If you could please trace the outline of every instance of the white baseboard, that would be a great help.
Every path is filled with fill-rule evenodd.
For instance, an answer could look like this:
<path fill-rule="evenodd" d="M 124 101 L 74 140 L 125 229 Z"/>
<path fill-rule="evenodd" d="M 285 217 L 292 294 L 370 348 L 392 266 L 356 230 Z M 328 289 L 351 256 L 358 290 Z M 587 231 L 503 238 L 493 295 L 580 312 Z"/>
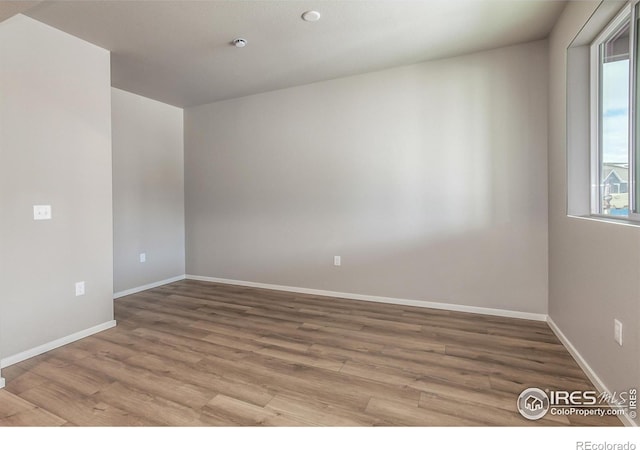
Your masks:
<path fill-rule="evenodd" d="M 541 321 L 547 321 L 547 315 L 535 313 L 480 307 L 406 299 L 349 293 L 329 291 L 297 287 L 286 286 L 252 282 L 193 275 L 186 275 L 186 279 L 258 288 L 323 296 L 392 304 L 455 311 L 522 319 Z"/>
<path fill-rule="evenodd" d="M 112 298 L 117 299 L 129 295 L 135 294 L 143 291 L 161 286 L 185 279 L 186 275 L 180 275 L 178 276 L 141 286 L 114 293 Z"/>
<path fill-rule="evenodd" d="M 596 388 L 601 392 L 611 392 L 595 372 L 578 351 L 568 338 L 564 334 L 550 316 L 547 321 L 551 329 L 568 351 Z M 638 426 L 638 424 L 625 415 L 618 416 L 625 426 Z"/>
<path fill-rule="evenodd" d="M 147 285 L 119 292 L 114 294 L 114 299 L 185 279 L 267 289 L 290 292 L 367 301 L 456 311 L 541 321 L 546 321 L 555 334 L 597 389 L 602 392 L 610 392 L 603 382 L 553 320 L 547 315 L 534 313 L 433 302 L 358 294 L 313 289 L 270 284 L 192 275 L 183 275 Z M 116 321 L 112 320 L 36 347 L 12 356 L 0 360 L 0 369 L 20 362 L 94 334 L 116 326 Z M 626 416 L 619 416 L 625 426 L 638 426 L 638 424 Z M 5 379 L 0 376 L 0 389 L 5 388 Z"/>
<path fill-rule="evenodd" d="M 0 360 L 0 368 L 4 368 L 44 353 L 97 333 L 116 326 L 116 320 L 112 320 L 55 340 Z"/>

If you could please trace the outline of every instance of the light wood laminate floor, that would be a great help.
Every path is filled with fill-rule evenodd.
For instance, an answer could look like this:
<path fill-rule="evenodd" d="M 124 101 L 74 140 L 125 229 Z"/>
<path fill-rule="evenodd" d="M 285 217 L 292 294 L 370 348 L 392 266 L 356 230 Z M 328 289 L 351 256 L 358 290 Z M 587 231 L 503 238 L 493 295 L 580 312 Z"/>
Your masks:
<path fill-rule="evenodd" d="M 8 386 L 0 392 L 0 425 L 157 426 L 319 426 L 437 426 L 622 425 L 617 418 L 547 417 L 538 421 L 525 420 L 516 410 L 516 397 L 527 387 L 569 390 L 594 389 L 590 382 L 545 323 L 472 314 L 323 297 L 185 280 L 114 301 L 118 326 L 2 370 Z"/>

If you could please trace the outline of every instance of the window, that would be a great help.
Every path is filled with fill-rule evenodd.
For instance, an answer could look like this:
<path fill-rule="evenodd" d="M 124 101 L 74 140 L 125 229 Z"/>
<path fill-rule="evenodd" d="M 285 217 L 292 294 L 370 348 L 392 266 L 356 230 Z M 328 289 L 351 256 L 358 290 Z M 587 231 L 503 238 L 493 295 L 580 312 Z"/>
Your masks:
<path fill-rule="evenodd" d="M 626 224 L 633 221 L 640 225 L 640 73 L 638 67 L 640 63 L 640 0 L 632 0 L 625 3 L 608 1 L 601 1 L 588 20 L 567 47 L 566 60 L 566 138 L 567 177 L 566 194 L 566 210 L 569 217 L 590 218 L 625 219 Z"/>
<path fill-rule="evenodd" d="M 636 35 L 636 27 L 631 26 L 636 20 L 636 10 L 628 6 L 614 19 L 596 39 L 591 47 L 592 104 L 592 135 L 591 178 L 592 182 L 591 213 L 597 215 L 633 218 L 638 209 L 632 198 L 639 198 L 630 194 L 628 184 L 634 182 L 629 177 L 631 166 L 633 175 L 638 171 L 633 170 L 632 144 L 635 132 L 631 134 L 633 117 L 631 105 L 636 82 L 632 83 L 637 58 L 631 54 L 638 47 L 632 44 L 632 36 Z"/>

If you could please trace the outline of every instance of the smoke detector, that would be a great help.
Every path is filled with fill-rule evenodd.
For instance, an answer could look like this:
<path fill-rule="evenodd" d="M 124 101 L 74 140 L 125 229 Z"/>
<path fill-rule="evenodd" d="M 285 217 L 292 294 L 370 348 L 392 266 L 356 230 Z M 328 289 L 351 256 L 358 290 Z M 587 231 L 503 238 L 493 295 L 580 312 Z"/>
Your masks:
<path fill-rule="evenodd" d="M 247 41 L 246 40 L 241 38 L 236 38 L 238 39 L 234 39 L 232 42 L 233 45 L 238 48 L 242 48 L 246 46 L 247 45 Z"/>
<path fill-rule="evenodd" d="M 302 19 L 309 22 L 315 22 L 319 20 L 320 20 L 321 14 L 317 11 L 311 10 L 302 14 Z"/>

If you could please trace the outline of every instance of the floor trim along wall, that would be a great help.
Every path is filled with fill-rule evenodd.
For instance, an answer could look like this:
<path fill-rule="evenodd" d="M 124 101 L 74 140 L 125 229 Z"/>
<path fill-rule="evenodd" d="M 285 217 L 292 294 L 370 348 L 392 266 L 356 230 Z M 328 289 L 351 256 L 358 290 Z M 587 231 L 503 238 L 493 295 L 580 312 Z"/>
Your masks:
<path fill-rule="evenodd" d="M 306 294 L 349 299 L 410 306 L 456 311 L 523 319 L 541 321 L 547 321 L 547 314 L 542 314 L 471 306 L 406 299 L 338 292 L 296 287 L 260 283 L 227 279 L 193 275 L 186 275 L 186 279 L 234 285 L 300 293 Z"/>
<path fill-rule="evenodd" d="M 201 276 L 191 275 L 179 276 L 113 294 L 115 299 L 185 279 L 275 290 L 315 295 L 394 304 L 483 314 L 540 321 L 545 321 L 597 389 L 601 392 L 610 392 L 608 388 L 551 318 L 544 314 L 540 314 L 498 309 L 405 299 L 338 292 L 296 287 Z M 0 360 L 0 369 L 12 365 L 99 332 L 116 326 L 116 321 L 112 320 L 39 346 L 12 356 Z M 620 418 L 624 425 L 635 427 L 640 425 L 623 414 Z M 0 376 L 0 389 L 5 388 L 5 379 Z"/>
<path fill-rule="evenodd" d="M 546 321 L 551 329 L 568 351 L 599 392 L 611 392 L 600 378 L 560 329 L 550 316 Z M 638 426 L 638 424 L 633 421 L 626 415 L 618 416 L 625 426 Z"/>
<path fill-rule="evenodd" d="M 72 334 L 55 340 L 11 356 L 4 358 L 0 360 L 0 368 L 4 368 L 28 359 L 73 342 L 97 333 L 116 326 L 116 320 L 112 320 L 81 331 Z"/>
<path fill-rule="evenodd" d="M 137 287 L 114 293 L 113 298 L 115 299 L 134 294 L 147 290 L 178 281 L 186 279 L 186 275 L 181 275 L 166 279 L 160 281 Z"/>

